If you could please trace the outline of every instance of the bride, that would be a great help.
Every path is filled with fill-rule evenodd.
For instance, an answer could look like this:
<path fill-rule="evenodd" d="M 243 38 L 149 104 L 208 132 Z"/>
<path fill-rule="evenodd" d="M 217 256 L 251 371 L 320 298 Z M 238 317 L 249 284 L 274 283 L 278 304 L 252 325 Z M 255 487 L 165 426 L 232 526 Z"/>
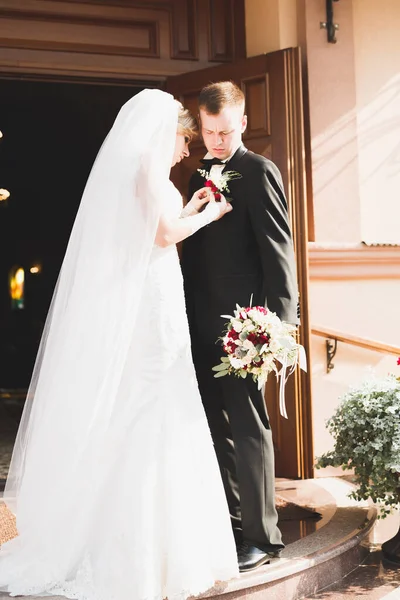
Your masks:
<path fill-rule="evenodd" d="M 189 154 L 188 144 L 196 126 L 192 117 L 170 95 L 158 90 L 144 90 L 124 104 L 98 155 L 87 183 L 51 304 L 13 454 L 4 500 L 16 518 L 19 535 L 0 549 L 0 588 L 12 595 L 57 595 L 86 600 L 181 600 L 209 589 L 215 582 L 237 576 L 237 558 L 227 505 L 192 363 L 182 281 L 175 244 L 232 209 L 224 200 L 219 203 L 203 189 L 196 193 L 182 213 L 181 196 L 169 179 L 171 166 Z"/>

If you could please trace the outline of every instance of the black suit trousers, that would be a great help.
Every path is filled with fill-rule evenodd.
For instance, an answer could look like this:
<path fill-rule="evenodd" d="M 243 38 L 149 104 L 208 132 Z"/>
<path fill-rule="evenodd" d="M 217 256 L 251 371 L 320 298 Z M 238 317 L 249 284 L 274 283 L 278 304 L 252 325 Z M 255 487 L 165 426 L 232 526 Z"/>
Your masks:
<path fill-rule="evenodd" d="M 220 362 L 220 358 L 223 353 L 221 346 L 205 344 L 192 332 L 192 352 L 200 391 L 215 447 L 230 511 L 233 528 L 237 542 L 244 540 L 266 550 L 277 549 L 283 547 L 280 531 L 277 526 L 277 514 L 275 506 L 274 477 L 274 453 L 271 429 L 263 396 L 251 378 L 239 379 L 232 375 L 214 379 L 214 372 L 210 369 Z"/>

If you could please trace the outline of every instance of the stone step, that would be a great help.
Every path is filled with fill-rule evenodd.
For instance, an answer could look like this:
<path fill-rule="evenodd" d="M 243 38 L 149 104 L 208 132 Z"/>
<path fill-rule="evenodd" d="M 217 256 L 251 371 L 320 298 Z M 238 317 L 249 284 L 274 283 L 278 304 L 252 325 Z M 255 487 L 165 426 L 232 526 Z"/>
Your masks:
<path fill-rule="evenodd" d="M 376 518 L 376 509 L 368 504 L 356 503 L 347 497 L 353 486 L 345 480 L 329 478 L 304 481 L 277 481 L 277 493 L 292 502 L 315 509 L 322 515 L 321 520 L 313 524 L 314 531 L 310 533 L 310 524 L 300 523 L 300 532 L 303 525 L 304 535 L 288 543 L 280 558 L 272 560 L 270 564 L 250 573 L 241 575 L 239 579 L 217 587 L 202 595 L 202 598 L 225 600 L 241 599 L 252 600 L 297 600 L 312 595 L 343 578 L 359 566 L 369 554 L 368 538 Z"/>
<path fill-rule="evenodd" d="M 400 600 L 400 569 L 390 564 L 382 558 L 382 554 L 380 549 L 372 549 L 364 562 L 348 575 L 339 581 L 325 588 L 315 595 L 309 596 L 303 600 Z"/>

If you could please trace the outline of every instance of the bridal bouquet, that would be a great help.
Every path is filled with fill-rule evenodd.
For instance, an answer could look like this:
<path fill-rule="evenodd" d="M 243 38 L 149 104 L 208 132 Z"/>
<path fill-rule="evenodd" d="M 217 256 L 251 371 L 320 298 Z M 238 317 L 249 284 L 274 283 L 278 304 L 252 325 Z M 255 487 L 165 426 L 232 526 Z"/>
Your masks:
<path fill-rule="evenodd" d="M 221 339 L 226 356 L 221 357 L 221 363 L 213 368 L 215 372 L 214 378 L 232 374 L 238 377 L 246 378 L 250 374 L 260 390 L 273 370 L 280 379 L 280 407 L 282 416 L 287 417 L 284 396 L 284 387 L 287 379 L 286 372 L 290 366 L 289 376 L 299 363 L 301 369 L 306 370 L 306 362 L 304 348 L 296 342 L 296 326 L 282 322 L 276 314 L 261 306 L 243 308 L 238 305 L 233 316 L 221 315 L 225 318 L 229 318 L 225 333 Z"/>

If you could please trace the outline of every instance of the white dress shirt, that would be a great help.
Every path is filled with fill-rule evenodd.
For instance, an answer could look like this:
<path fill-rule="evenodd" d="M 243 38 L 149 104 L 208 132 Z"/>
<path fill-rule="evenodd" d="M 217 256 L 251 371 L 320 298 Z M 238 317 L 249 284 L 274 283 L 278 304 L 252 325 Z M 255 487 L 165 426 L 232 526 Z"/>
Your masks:
<path fill-rule="evenodd" d="M 220 161 L 225 164 L 218 164 L 212 165 L 210 171 L 209 175 L 210 179 L 214 182 L 214 184 L 218 186 L 218 182 L 220 178 L 226 162 L 230 160 L 237 150 L 237 147 L 232 154 L 227 158 Z M 209 152 L 203 157 L 206 160 L 211 160 L 215 157 Z"/>

